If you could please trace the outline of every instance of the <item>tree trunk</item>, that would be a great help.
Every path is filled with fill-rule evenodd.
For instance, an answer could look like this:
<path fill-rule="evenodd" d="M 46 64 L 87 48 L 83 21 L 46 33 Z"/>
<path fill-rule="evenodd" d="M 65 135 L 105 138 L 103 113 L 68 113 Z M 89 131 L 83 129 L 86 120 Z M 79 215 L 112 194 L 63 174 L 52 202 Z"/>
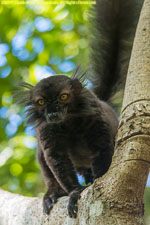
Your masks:
<path fill-rule="evenodd" d="M 45 224 L 56 225 L 132 225 L 142 225 L 144 210 L 143 199 L 146 182 L 150 166 L 150 96 L 150 12 L 150 0 L 145 0 L 137 30 L 127 79 L 120 124 L 117 137 L 115 154 L 109 171 L 101 178 L 96 180 L 90 187 L 83 191 L 81 198 L 78 205 L 79 207 L 78 215 L 77 219 L 72 219 L 67 216 L 67 209 L 68 197 L 61 198 L 52 210 L 49 216 L 43 215 L 41 199 L 35 198 L 30 198 L 12 194 L 4 191 L 0 191 L 0 225 L 24 225 L 28 224 L 35 225 Z"/>

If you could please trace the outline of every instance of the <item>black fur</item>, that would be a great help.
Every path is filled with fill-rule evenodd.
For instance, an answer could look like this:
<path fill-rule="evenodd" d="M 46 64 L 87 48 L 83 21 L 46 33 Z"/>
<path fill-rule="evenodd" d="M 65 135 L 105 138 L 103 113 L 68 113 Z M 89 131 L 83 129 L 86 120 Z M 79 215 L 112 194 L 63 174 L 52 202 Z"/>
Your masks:
<path fill-rule="evenodd" d="M 85 87 L 86 73 L 82 73 L 78 67 L 71 78 L 63 75 L 58 75 L 43 79 L 34 87 L 25 83 L 22 86 L 28 88 L 28 90 L 20 93 L 20 102 L 27 106 L 27 117 L 29 123 L 34 123 L 36 130 L 38 142 L 38 158 L 47 187 L 47 192 L 43 199 L 43 204 L 44 212 L 49 213 L 54 204 L 59 196 L 70 195 L 68 210 L 70 217 L 76 217 L 77 213 L 77 202 L 84 187 L 79 184 L 76 175 L 77 172 L 83 175 L 87 184 L 106 173 L 111 163 L 113 153 L 115 136 L 117 131 L 118 120 L 112 108 L 106 103 L 98 99 L 94 93 Z M 113 88 L 119 81 L 122 74 L 126 74 L 132 45 L 133 35 L 137 21 L 137 16 L 134 16 L 136 6 L 132 2 L 138 2 L 135 0 L 126 1 L 122 0 L 98 0 L 97 4 L 92 13 L 97 31 L 93 31 L 93 35 L 96 35 L 94 41 L 91 42 L 92 54 L 91 64 L 93 65 L 93 70 L 97 80 L 94 84 L 94 91 L 101 100 L 108 100 L 112 93 Z M 67 99 L 63 102 L 60 98 L 61 94 L 67 95 Z M 42 105 L 38 103 L 41 99 L 46 103 Z M 130 39 L 130 32 L 132 37 L 131 44 L 129 43 Z M 139 9 L 137 14 L 139 15 Z"/>
<path fill-rule="evenodd" d="M 131 53 L 134 38 L 137 24 L 139 16 L 143 2 L 143 0 L 96 0 L 97 4 L 92 7 L 90 11 L 90 15 L 91 25 L 90 29 L 91 31 L 91 38 L 90 47 L 91 53 L 90 58 L 90 62 L 93 68 L 94 88 L 94 92 L 101 100 L 108 101 L 116 91 L 124 87 L 127 71 Z"/>
<path fill-rule="evenodd" d="M 61 75 L 54 76 L 41 80 L 35 87 L 22 84 L 30 90 L 24 92 L 24 97 L 21 97 L 21 103 L 24 102 L 25 106 L 28 106 L 27 110 L 28 122 L 34 123 L 36 128 L 38 143 L 38 158 L 45 180 L 47 187 L 47 192 L 43 199 L 43 207 L 45 212 L 48 213 L 59 196 L 68 195 L 70 196 L 68 208 L 69 215 L 72 217 L 76 217 L 77 207 L 77 201 L 80 195 L 80 192 L 86 187 L 82 187 L 78 182 L 76 174 L 77 172 L 83 175 L 87 184 L 97 178 L 101 176 L 108 170 L 112 157 L 114 144 L 114 140 L 117 129 L 118 121 L 114 112 L 106 103 L 102 102 L 89 90 L 85 88 L 77 78 L 79 76 L 76 71 L 72 78 Z M 68 99 L 63 102 L 60 99 L 61 93 L 68 93 Z M 38 99 L 44 99 L 45 103 L 44 105 L 38 105 Z M 23 92 L 21 92 L 21 96 L 23 96 Z"/>

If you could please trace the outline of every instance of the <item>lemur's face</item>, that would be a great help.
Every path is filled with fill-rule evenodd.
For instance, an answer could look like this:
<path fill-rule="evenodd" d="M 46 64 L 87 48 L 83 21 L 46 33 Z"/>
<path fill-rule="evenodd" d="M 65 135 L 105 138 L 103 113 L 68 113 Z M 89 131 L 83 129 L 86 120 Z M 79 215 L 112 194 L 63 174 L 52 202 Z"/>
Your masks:
<path fill-rule="evenodd" d="M 34 123 L 38 123 L 45 119 L 48 123 L 53 122 L 59 122 L 65 119 L 68 114 L 70 115 L 78 112 L 80 106 L 80 110 L 84 106 L 79 99 L 81 99 L 82 91 L 84 89 L 82 85 L 78 79 L 73 79 L 63 75 L 55 75 L 57 76 L 52 76 L 41 80 L 37 85 L 33 86 L 30 85 L 26 83 L 25 82 L 24 87 L 26 87 L 30 90 L 24 91 L 24 96 L 22 100 L 23 103 L 27 106 L 28 106 L 27 111 L 28 122 Z"/>

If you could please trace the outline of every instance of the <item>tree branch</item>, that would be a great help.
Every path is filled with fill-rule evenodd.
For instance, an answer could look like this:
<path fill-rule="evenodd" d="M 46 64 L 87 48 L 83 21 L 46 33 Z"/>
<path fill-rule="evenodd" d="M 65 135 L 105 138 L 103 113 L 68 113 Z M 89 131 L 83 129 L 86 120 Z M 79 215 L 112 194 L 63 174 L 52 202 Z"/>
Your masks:
<path fill-rule="evenodd" d="M 61 198 L 51 211 L 51 215 L 49 217 L 45 214 L 43 214 L 42 199 L 38 198 L 34 198 L 22 196 L 17 194 L 13 194 L 6 191 L 4 191 L 0 189 L 0 225 L 28 225 L 26 224 L 35 225 L 46 225 L 65 224 L 66 221 L 70 219 L 71 220 L 66 214 L 67 212 L 67 208 L 68 198 L 66 197 Z"/>

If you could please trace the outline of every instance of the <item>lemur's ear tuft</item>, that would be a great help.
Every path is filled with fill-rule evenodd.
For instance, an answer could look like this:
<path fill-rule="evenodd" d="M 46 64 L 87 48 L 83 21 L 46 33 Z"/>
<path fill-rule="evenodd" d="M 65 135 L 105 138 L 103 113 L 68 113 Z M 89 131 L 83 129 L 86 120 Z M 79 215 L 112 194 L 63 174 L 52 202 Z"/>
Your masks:
<path fill-rule="evenodd" d="M 82 87 L 85 87 L 87 83 L 88 73 L 88 71 L 87 70 L 83 72 L 81 68 L 81 66 L 77 66 L 73 73 L 71 77 L 73 81 L 74 80 L 78 80 L 82 85 Z"/>

